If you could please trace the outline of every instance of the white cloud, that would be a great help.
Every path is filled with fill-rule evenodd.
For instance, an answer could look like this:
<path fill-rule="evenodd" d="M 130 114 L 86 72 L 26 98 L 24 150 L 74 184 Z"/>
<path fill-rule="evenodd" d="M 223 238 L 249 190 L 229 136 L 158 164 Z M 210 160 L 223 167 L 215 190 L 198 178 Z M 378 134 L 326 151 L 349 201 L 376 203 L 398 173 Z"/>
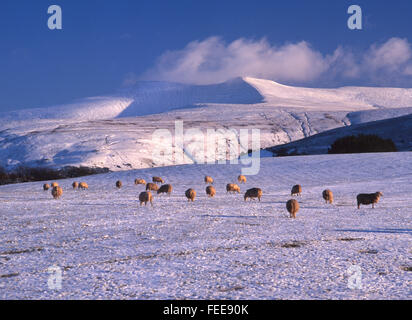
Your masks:
<path fill-rule="evenodd" d="M 392 38 L 380 46 L 376 45 L 372 45 L 369 51 L 365 56 L 365 60 L 368 66 L 372 68 L 373 70 L 386 69 L 389 71 L 396 71 L 400 69 L 410 60 L 412 56 L 412 52 L 410 43 L 405 39 L 396 38 Z"/>
<path fill-rule="evenodd" d="M 339 47 L 331 54 L 323 54 L 313 48 L 308 42 L 289 43 L 279 46 L 271 45 L 266 39 L 252 40 L 241 38 L 230 43 L 226 43 L 220 37 L 211 37 L 201 41 L 193 41 L 181 50 L 169 51 L 160 56 L 155 66 L 144 74 L 140 79 L 202 84 L 222 82 L 235 77 L 246 76 L 269 79 L 282 82 L 312 83 L 318 81 L 339 81 L 336 79 L 365 79 L 378 82 L 393 78 L 394 72 L 408 78 L 412 74 L 412 51 L 411 46 L 407 39 L 393 38 L 382 44 L 374 44 L 366 51 L 362 53 L 354 53 L 351 49 Z M 126 83 L 131 81 L 130 76 Z"/>
<path fill-rule="evenodd" d="M 312 49 L 308 43 L 304 42 L 283 45 L 279 47 L 271 46 L 265 39 L 257 41 L 246 40 L 242 38 L 227 44 L 217 37 L 212 37 L 202 41 L 195 41 L 188 44 L 184 49 L 163 54 L 154 68 L 145 74 L 145 78 L 154 78 L 158 80 L 173 81 L 192 83 L 213 83 L 240 76 L 258 77 L 283 81 L 311 81 L 328 69 L 328 60 L 320 53 Z"/>

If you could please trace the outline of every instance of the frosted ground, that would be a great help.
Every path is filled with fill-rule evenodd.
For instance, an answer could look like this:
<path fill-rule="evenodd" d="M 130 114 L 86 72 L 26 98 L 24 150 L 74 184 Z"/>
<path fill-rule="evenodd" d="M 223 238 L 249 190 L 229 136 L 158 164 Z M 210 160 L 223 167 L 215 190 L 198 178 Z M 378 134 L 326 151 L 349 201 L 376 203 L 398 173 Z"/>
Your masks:
<path fill-rule="evenodd" d="M 241 186 L 242 191 L 254 186 L 263 188 L 263 200 L 244 203 L 242 195 L 226 195 L 225 184 L 234 181 L 241 168 L 235 165 L 191 165 L 125 171 L 81 178 L 90 185 L 89 191 L 72 191 L 71 180 L 58 181 L 65 191 L 61 200 L 53 200 L 49 192 L 42 192 L 42 182 L 0 186 L 0 299 L 53 298 L 108 299 L 302 299 L 411 299 L 412 233 L 411 183 L 412 179 L 412 152 L 400 153 L 351 155 L 334 155 L 262 159 L 260 175 L 249 177 L 247 184 Z M 153 207 L 138 207 L 137 197 L 143 186 L 132 185 L 136 177 L 148 179 L 153 175 L 160 175 L 175 187 L 171 196 L 155 196 Z M 303 195 L 299 199 L 301 207 L 296 220 L 289 219 L 284 204 L 290 197 L 290 188 L 295 182 L 303 185 Z M 374 192 L 379 190 L 385 194 L 376 208 L 364 207 L 357 211 L 355 197 L 358 192 Z M 54 264 L 63 269 L 62 290 L 49 290 L 48 285 L 48 268 Z M 348 289 L 349 274 L 345 272 L 353 265 L 360 266 L 362 273 L 362 289 Z M 203 177 L 206 173 L 215 177 L 216 197 L 212 199 L 205 197 Z M 335 205 L 325 205 L 320 193 L 326 188 L 332 189 L 335 195 Z M 194 203 L 187 203 L 183 192 L 189 187 L 195 188 L 199 195 Z M 116 179 L 121 179 L 125 186 L 119 191 L 114 186 Z"/>

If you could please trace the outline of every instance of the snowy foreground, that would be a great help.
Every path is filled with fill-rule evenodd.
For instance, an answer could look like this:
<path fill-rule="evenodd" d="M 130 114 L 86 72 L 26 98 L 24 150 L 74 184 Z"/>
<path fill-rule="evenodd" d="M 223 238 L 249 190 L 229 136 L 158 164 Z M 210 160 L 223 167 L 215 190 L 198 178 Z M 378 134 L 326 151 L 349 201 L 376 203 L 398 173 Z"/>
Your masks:
<path fill-rule="evenodd" d="M 263 188 L 263 200 L 244 203 L 242 195 L 227 195 L 225 189 L 226 183 L 234 182 L 240 171 L 240 165 L 191 165 L 126 171 L 82 178 L 91 188 L 87 191 L 72 191 L 71 180 L 58 181 L 65 191 L 61 200 L 53 200 L 49 192 L 43 192 L 41 182 L 0 187 L 0 299 L 7 299 L 102 299 L 341 299 L 411 299 L 412 233 L 412 152 L 391 154 L 334 155 L 262 159 L 260 175 L 248 177 L 247 185 L 241 185 L 242 192 L 251 187 Z M 175 187 L 171 196 L 155 196 L 153 207 L 138 207 L 137 196 L 144 186 L 134 186 L 133 181 L 137 176 L 149 180 L 152 175 L 160 175 Z M 301 207 L 296 220 L 289 219 L 284 204 L 290 198 L 290 187 L 297 182 L 303 185 L 303 196 L 298 198 Z M 356 193 L 382 191 L 384 196 L 374 210 L 366 206 L 356 209 Z M 62 269 L 61 290 L 50 289 L 48 268 L 55 265 Z M 212 200 L 205 196 L 203 178 L 206 173 L 214 177 L 217 194 Z M 346 270 L 358 266 L 361 272 L 361 288 L 349 288 L 354 275 Z M 335 205 L 326 205 L 320 194 L 327 187 L 335 193 Z M 196 188 L 198 195 L 194 203 L 187 203 L 183 192 L 190 187 Z M 124 187 L 118 191 L 114 185 L 117 179 L 122 179 Z"/>

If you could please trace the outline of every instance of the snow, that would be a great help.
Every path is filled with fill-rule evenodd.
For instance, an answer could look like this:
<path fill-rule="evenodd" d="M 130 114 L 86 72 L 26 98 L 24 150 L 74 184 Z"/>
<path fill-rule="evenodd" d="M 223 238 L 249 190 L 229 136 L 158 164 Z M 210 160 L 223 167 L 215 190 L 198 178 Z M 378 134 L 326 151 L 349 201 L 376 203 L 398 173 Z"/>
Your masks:
<path fill-rule="evenodd" d="M 243 79 L 258 90 L 260 94 L 264 97 L 267 104 L 279 106 L 331 111 L 343 110 L 347 111 L 350 110 L 354 111 L 381 108 L 399 108 L 412 106 L 412 89 L 394 88 L 356 87 L 345 87 L 334 89 L 325 89 L 311 88 L 293 87 L 280 84 L 270 80 L 251 78 L 247 77 Z"/>
<path fill-rule="evenodd" d="M 391 139 L 394 143 L 398 151 L 412 151 L 412 113 L 404 116 L 375 121 L 366 122 L 322 132 L 316 135 L 308 137 L 304 139 L 296 141 L 283 145 L 270 148 L 266 152 L 263 156 L 272 156 L 282 149 L 282 153 L 295 154 L 323 154 L 327 153 L 329 148 L 335 140 L 346 136 L 364 134 L 373 134 L 385 139 Z M 381 115 L 381 113 L 376 114 L 372 114 L 371 117 Z M 363 118 L 365 114 L 360 114 L 358 118 Z M 358 120 L 357 122 L 362 122 Z"/>
<path fill-rule="evenodd" d="M 347 87 L 334 89 L 302 88 L 287 86 L 268 80 L 245 77 L 210 85 L 195 85 L 160 82 L 138 82 L 135 86 L 112 95 L 82 99 L 66 105 L 32 109 L 0 114 L 0 165 L 10 169 L 18 165 L 55 167 L 74 166 L 106 167 L 113 171 L 155 167 L 160 165 L 151 152 L 158 146 L 153 140 L 153 134 L 156 129 L 169 129 L 173 135 L 176 120 L 184 120 L 184 129 L 197 128 L 204 133 L 209 129 L 238 132 L 242 129 L 260 129 L 260 147 L 266 148 L 295 141 L 337 128 L 408 115 L 412 113 L 412 89 Z M 203 146 L 198 143 L 201 135 L 188 137 L 183 147 L 184 159 L 178 163 L 169 162 L 165 165 L 198 163 L 203 159 L 189 150 L 201 150 Z M 231 158 L 224 152 L 219 152 L 216 160 Z M 236 147 L 235 141 L 227 141 L 229 147 Z M 212 157 L 213 152 L 209 149 L 205 157 Z M 247 151 L 248 146 L 242 146 L 241 152 Z"/>
<path fill-rule="evenodd" d="M 248 188 L 259 187 L 264 191 L 262 201 L 244 202 L 242 195 L 228 195 L 225 191 L 225 183 L 234 182 L 240 171 L 240 165 L 189 165 L 124 171 L 81 178 L 91 187 L 86 191 L 71 190 L 72 179 L 58 181 L 65 191 L 60 200 L 53 200 L 49 192 L 42 191 L 42 182 L 0 186 L 0 299 L 186 299 L 411 299 L 410 279 L 411 256 L 412 212 L 411 205 L 412 153 L 401 153 L 311 156 L 262 159 L 260 174 L 248 177 L 247 185 L 241 185 L 242 193 Z M 134 186 L 134 179 L 140 177 L 148 180 L 155 175 L 161 176 L 174 187 L 171 197 L 154 195 L 154 207 L 139 207 L 137 199 L 144 186 Z M 297 183 L 303 186 L 303 197 L 298 197 L 301 207 L 295 220 L 289 218 L 284 205 L 290 197 L 290 187 Z M 356 193 L 382 191 L 384 195 L 374 209 L 364 206 L 359 211 L 356 207 Z M 48 268 L 55 265 L 62 269 L 62 289 L 53 291 L 48 286 Z M 354 265 L 360 267 L 362 274 L 362 289 L 350 289 L 348 269 Z M 206 174 L 214 177 L 217 194 L 213 200 L 205 196 L 203 178 Z M 325 205 L 320 193 L 327 187 L 335 193 L 335 205 Z M 196 189 L 198 195 L 194 203 L 187 203 L 183 192 L 190 187 Z M 115 181 L 123 180 L 124 188 L 116 190 Z"/>

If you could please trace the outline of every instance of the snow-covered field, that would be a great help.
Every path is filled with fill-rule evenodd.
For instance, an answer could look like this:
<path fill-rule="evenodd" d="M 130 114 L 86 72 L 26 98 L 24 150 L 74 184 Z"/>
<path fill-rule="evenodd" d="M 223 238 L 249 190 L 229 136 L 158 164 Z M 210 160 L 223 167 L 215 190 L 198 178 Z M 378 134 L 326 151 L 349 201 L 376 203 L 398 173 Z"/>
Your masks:
<path fill-rule="evenodd" d="M 247 185 L 241 185 L 242 192 L 251 187 L 263 188 L 263 201 L 243 202 L 243 194 L 227 195 L 225 189 L 226 183 L 234 182 L 241 169 L 236 165 L 191 165 L 125 171 L 81 178 L 91 186 L 87 192 L 71 190 L 72 179 L 59 181 L 65 192 L 60 200 L 53 200 L 49 192 L 43 192 L 41 182 L 0 186 L 0 299 L 54 298 L 61 299 L 75 298 L 175 299 L 195 298 L 218 299 L 411 299 L 412 236 L 412 153 L 402 153 L 347 155 L 334 155 L 262 159 L 260 174 L 248 177 Z M 139 207 L 137 197 L 143 186 L 134 186 L 133 181 L 138 177 L 149 179 L 155 174 L 163 177 L 175 187 L 171 196 L 154 196 L 154 207 Z M 284 204 L 290 197 L 290 187 L 297 183 L 303 184 L 303 196 L 298 198 L 301 208 L 295 220 L 289 218 Z M 356 208 L 356 193 L 382 191 L 384 196 L 374 210 L 368 207 Z M 48 268 L 55 265 L 62 269 L 62 288 L 54 291 L 48 287 Z M 203 176 L 207 174 L 215 178 L 216 198 L 206 198 Z M 358 265 L 361 272 L 360 287 L 353 289 L 348 287 L 354 275 L 346 270 Z M 326 205 L 320 194 L 327 187 L 335 193 L 335 205 Z M 191 186 L 199 193 L 194 203 L 187 203 L 183 192 Z M 125 186 L 118 191 L 114 184 L 120 178 Z"/>

